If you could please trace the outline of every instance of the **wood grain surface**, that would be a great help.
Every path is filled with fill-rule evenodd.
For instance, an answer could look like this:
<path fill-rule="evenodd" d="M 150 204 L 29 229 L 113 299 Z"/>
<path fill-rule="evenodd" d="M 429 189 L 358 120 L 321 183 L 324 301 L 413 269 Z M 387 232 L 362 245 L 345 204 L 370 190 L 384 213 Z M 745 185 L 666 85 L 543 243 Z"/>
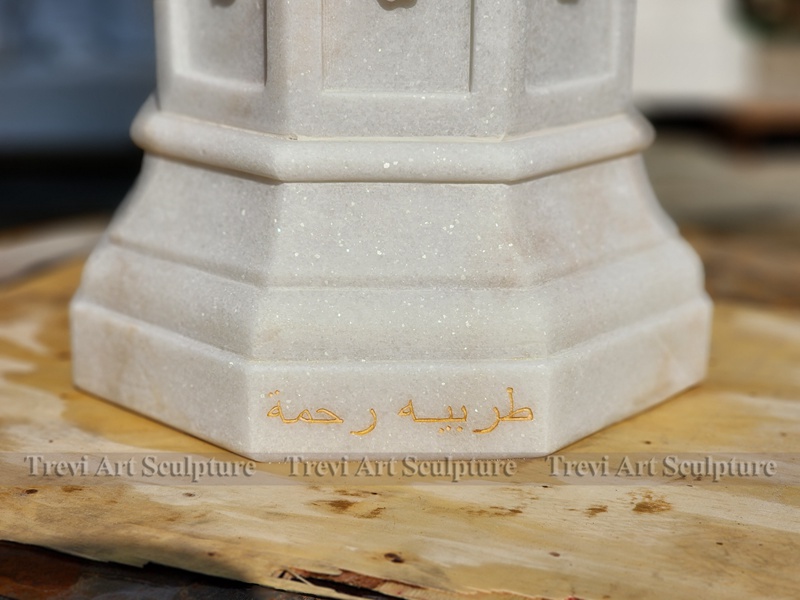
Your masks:
<path fill-rule="evenodd" d="M 94 467 L 106 456 L 118 462 L 152 456 L 168 462 L 185 458 L 242 461 L 213 446 L 76 390 L 71 386 L 67 304 L 78 282 L 81 264 L 75 261 L 0 290 L 0 539 L 51 548 L 82 557 L 137 566 L 154 563 L 276 588 L 330 597 L 473 598 L 796 598 L 800 587 L 800 451 L 800 311 L 727 302 L 716 305 L 711 368 L 706 383 L 649 411 L 582 440 L 552 458 L 516 461 L 516 474 L 491 478 L 466 478 L 458 483 L 430 477 L 296 477 L 287 465 L 258 465 L 253 477 L 191 482 L 178 478 L 69 474 L 31 475 L 32 458 L 78 461 L 86 455 Z M 773 475 L 738 477 L 668 474 L 665 460 L 685 464 L 730 461 L 772 463 Z M 607 467 L 608 474 L 565 474 L 563 462 L 580 460 Z M 18 584 L 0 576 L 0 595 Z"/>

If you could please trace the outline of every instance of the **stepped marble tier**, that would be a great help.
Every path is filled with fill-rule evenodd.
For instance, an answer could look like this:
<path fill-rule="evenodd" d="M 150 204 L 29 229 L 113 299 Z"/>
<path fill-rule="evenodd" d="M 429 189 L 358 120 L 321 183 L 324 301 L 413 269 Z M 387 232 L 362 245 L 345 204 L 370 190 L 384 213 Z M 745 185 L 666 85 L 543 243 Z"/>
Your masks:
<path fill-rule="evenodd" d="M 280 2 L 185 4 L 163 0 L 157 3 L 161 74 L 157 99 L 147 104 L 134 125 L 134 138 L 148 153 L 140 180 L 87 265 L 71 311 L 75 381 L 87 390 L 245 455 L 264 460 L 349 456 L 491 457 L 543 455 L 654 404 L 703 379 L 711 316 L 699 261 L 658 207 L 638 154 L 652 137 L 648 125 L 628 108 L 631 2 L 506 2 L 502 7 L 480 0 L 442 4 L 370 1 L 308 3 L 290 13 Z M 233 46 L 222 45 L 240 25 L 244 32 Z"/>

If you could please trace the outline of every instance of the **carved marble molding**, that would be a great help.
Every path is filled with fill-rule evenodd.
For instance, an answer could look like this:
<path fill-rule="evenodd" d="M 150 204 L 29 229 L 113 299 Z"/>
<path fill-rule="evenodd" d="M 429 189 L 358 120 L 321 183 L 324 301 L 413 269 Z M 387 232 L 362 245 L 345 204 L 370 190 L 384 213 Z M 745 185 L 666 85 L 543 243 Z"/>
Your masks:
<path fill-rule="evenodd" d="M 191 2 L 156 0 L 160 88 L 133 125 L 134 138 L 148 153 L 140 180 L 89 262 L 71 311 L 76 384 L 113 401 L 247 456 L 277 461 L 292 457 L 494 457 L 544 455 L 654 404 L 703 379 L 708 351 L 710 312 L 699 261 L 658 206 L 639 155 L 653 134 L 629 102 L 633 2 L 626 0 L 477 0 L 385 2 L 374 0 L 214 0 Z"/>

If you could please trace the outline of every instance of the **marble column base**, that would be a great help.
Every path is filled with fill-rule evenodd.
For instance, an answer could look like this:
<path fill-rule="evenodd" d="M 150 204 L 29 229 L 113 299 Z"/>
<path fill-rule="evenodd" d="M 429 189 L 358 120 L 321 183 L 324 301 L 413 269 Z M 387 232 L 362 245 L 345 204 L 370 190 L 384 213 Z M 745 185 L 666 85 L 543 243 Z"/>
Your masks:
<path fill-rule="evenodd" d="M 701 264 L 657 206 L 639 157 L 633 154 L 513 183 L 273 181 L 151 156 L 135 190 L 86 266 L 81 288 L 71 307 L 75 383 L 89 391 L 253 459 L 395 457 L 518 457 L 543 455 L 647 408 L 703 379 L 709 342 L 710 304 L 703 291 Z"/>

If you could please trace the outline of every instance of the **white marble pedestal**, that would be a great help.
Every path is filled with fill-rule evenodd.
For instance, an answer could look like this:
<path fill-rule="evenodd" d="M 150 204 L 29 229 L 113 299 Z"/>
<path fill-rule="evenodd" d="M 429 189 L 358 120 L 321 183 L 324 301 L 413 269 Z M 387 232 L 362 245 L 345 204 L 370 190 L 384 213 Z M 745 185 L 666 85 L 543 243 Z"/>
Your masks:
<path fill-rule="evenodd" d="M 159 91 L 134 124 L 134 138 L 149 153 L 139 182 L 89 262 L 71 310 L 76 383 L 87 390 L 240 453 L 261 460 L 343 456 L 489 457 L 542 455 L 644 409 L 701 380 L 706 366 L 710 305 L 703 291 L 700 262 L 659 209 L 638 154 L 650 141 L 650 128 L 628 107 L 633 2 L 627 0 L 435 1 L 321 0 L 292 3 L 258 0 L 156 1 L 160 62 Z"/>

